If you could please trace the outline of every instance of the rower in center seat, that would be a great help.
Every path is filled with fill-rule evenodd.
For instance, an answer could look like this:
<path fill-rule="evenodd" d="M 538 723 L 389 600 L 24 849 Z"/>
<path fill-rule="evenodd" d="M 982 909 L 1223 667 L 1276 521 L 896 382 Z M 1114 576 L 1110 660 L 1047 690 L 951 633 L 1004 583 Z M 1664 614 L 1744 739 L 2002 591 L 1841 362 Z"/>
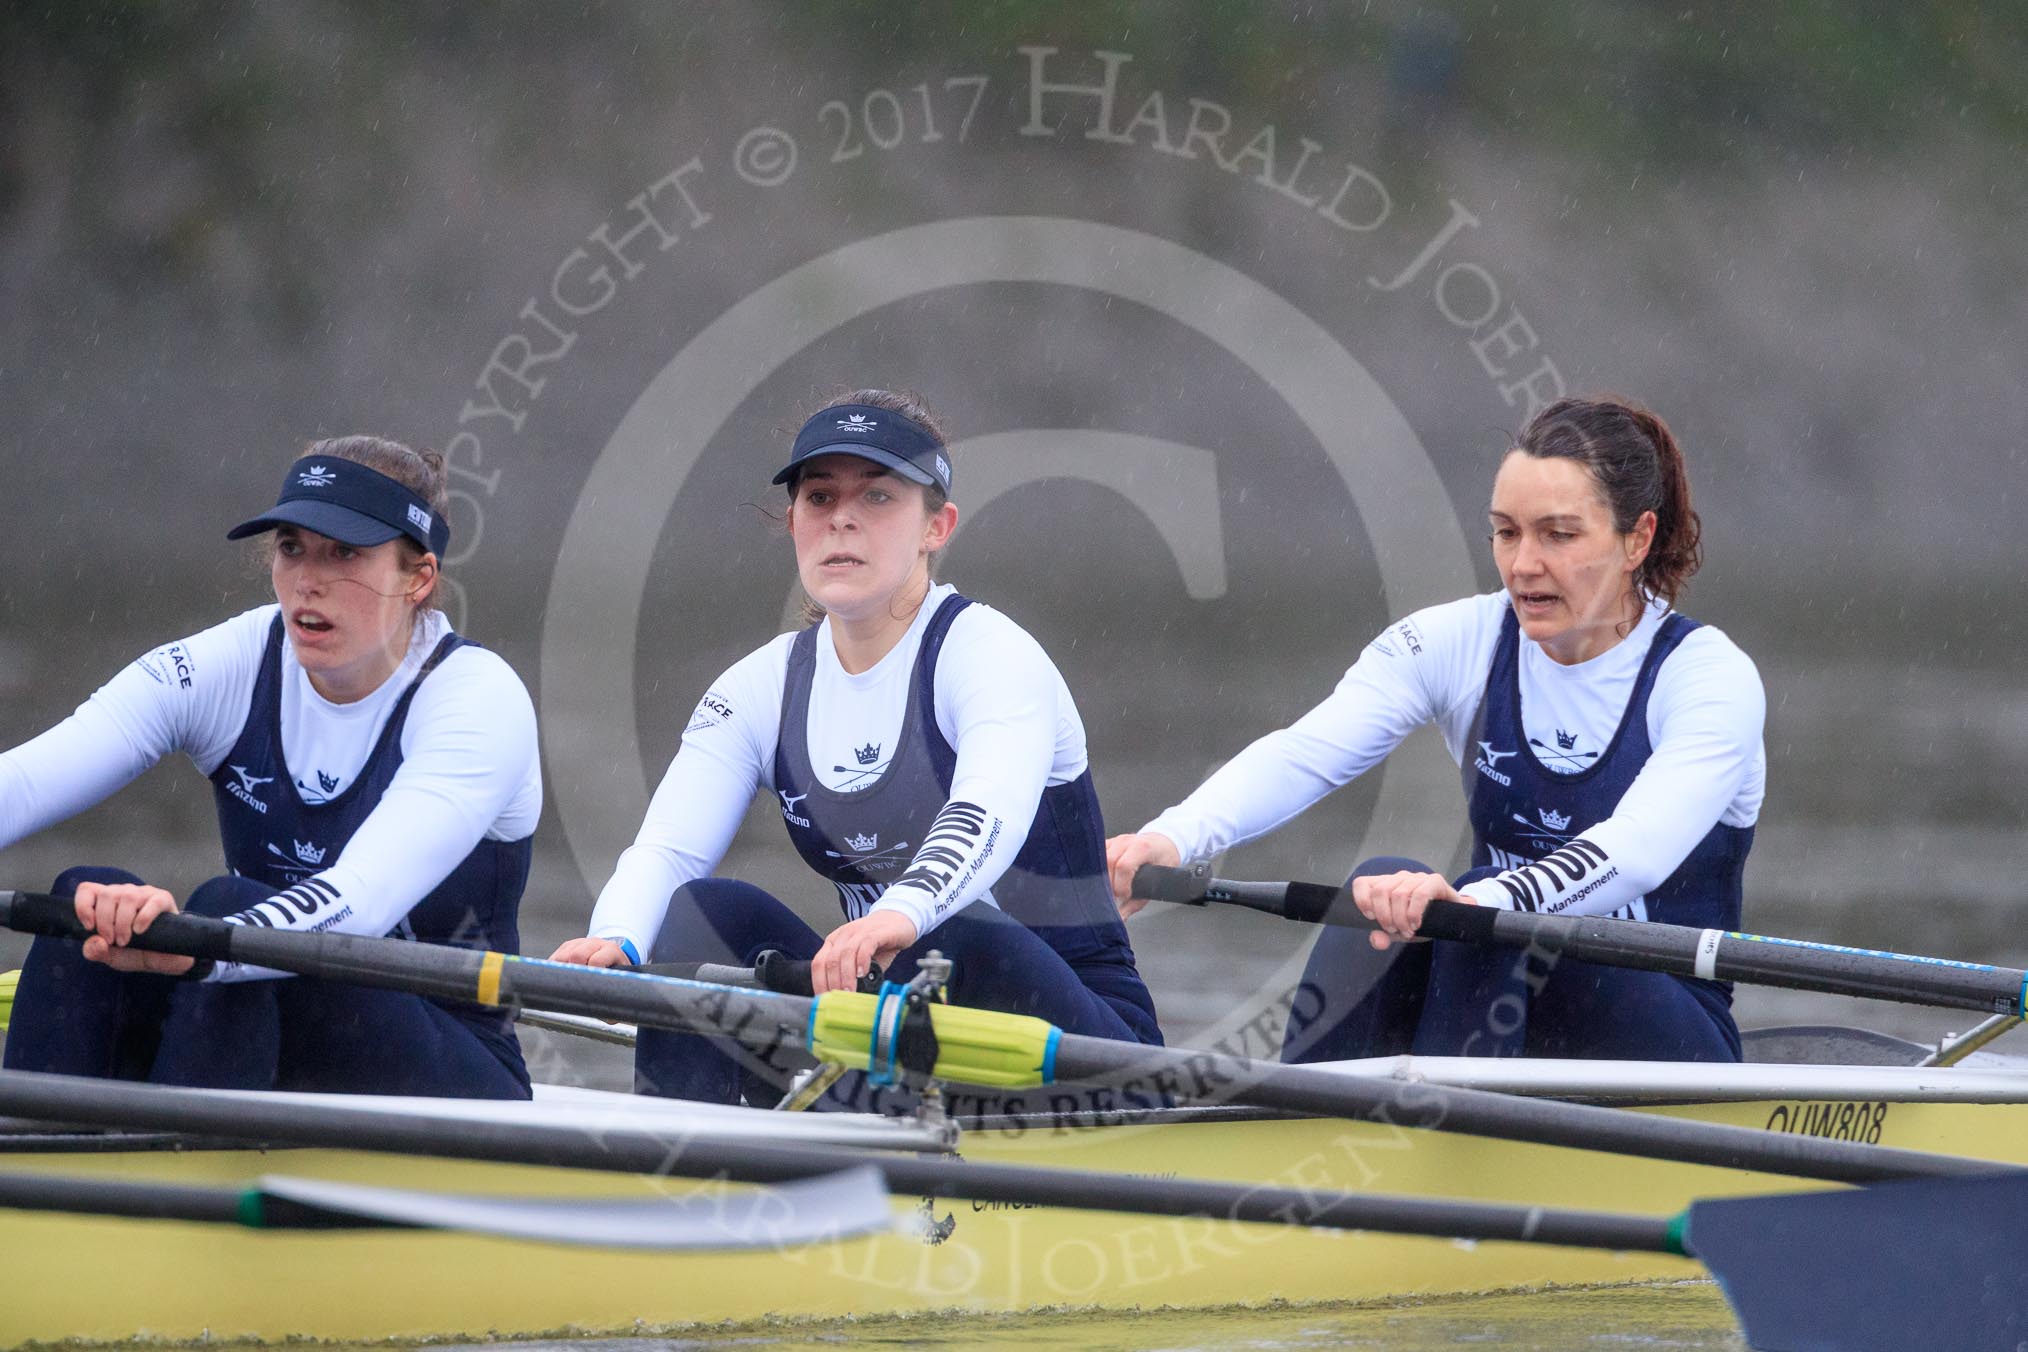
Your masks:
<path fill-rule="evenodd" d="M 760 647 L 723 673 L 698 704 L 639 833 L 598 898 L 587 937 L 563 944 L 556 959 L 602 966 L 676 960 L 750 964 L 767 948 L 812 961 L 815 990 L 851 989 L 876 960 L 899 982 L 933 949 L 953 960 L 952 1002 L 1041 1017 L 1069 1032 L 1159 1045 L 1157 1016 L 1105 881 L 1104 834 L 1079 713 L 1062 677 L 1039 644 L 1008 617 L 932 580 L 933 562 L 957 524 L 947 443 L 919 396 L 863 389 L 819 411 L 805 422 L 775 483 L 788 485 L 787 523 L 814 623 Z M 719 1039 L 643 1028 L 636 1049 L 636 1089 L 671 1097 L 772 1106 L 786 1089 L 786 1074 Z M 804 864 L 834 886 L 846 922 L 823 937 L 783 901 L 746 882 L 713 876 L 756 792 L 769 796 Z M 867 1107 L 862 1085 L 847 1081 L 825 1105 Z"/>

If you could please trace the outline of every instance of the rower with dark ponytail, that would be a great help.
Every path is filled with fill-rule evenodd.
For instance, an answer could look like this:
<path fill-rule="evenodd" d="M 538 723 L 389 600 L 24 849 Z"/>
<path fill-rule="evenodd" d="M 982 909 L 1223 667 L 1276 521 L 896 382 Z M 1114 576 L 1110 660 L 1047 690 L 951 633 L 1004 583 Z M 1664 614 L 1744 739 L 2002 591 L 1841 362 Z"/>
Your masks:
<path fill-rule="evenodd" d="M 1701 521 L 1694 508 L 1683 453 L 1674 435 L 1660 417 L 1630 400 L 1608 395 L 1587 398 L 1564 398 L 1545 407 L 1529 423 L 1516 448 L 1534 457 L 1565 457 L 1584 465 L 1609 503 L 1615 531 L 1629 534 L 1645 511 L 1656 516 L 1653 540 L 1633 582 L 1643 600 L 1661 599 L 1673 603 L 1702 564 Z"/>
<path fill-rule="evenodd" d="M 1740 928 L 1743 868 L 1764 791 L 1763 693 L 1752 663 L 1722 632 L 1680 616 L 1673 606 L 1702 562 L 1701 531 L 1681 446 L 1662 418 L 1623 397 L 1562 398 L 1539 411 L 1501 457 L 1487 516 L 1502 591 L 1425 609 L 1390 626 L 1370 644 L 1331 696 L 1291 728 L 1259 739 L 1139 833 L 1109 841 L 1108 862 L 1123 913 L 1139 910 L 1131 879 L 1141 865 L 1203 860 L 1264 833 L 1386 757 L 1414 726 L 1435 722 L 1460 766 L 1474 839 L 1472 868 L 1454 881 L 1407 858 L 1370 859 L 1350 881 L 1354 903 L 1380 926 L 1369 938 L 1392 964 L 1379 970 L 1360 930 L 1327 928 L 1311 954 L 1284 1043 L 1285 1060 L 1334 1060 L 1402 1053 L 1738 1060 L 1741 1046 L 1726 984 L 1560 961 L 1545 973 L 1498 950 L 1441 942 L 1388 950 L 1414 935 L 1425 905 L 1438 898 L 1530 911 L 1650 919 L 1720 931 Z"/>

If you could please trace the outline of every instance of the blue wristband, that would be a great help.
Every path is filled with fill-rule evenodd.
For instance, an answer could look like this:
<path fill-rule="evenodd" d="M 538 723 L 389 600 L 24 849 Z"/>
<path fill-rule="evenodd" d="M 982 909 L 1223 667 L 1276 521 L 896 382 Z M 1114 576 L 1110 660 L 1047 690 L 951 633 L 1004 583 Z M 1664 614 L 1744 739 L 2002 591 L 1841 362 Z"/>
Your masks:
<path fill-rule="evenodd" d="M 631 965 L 639 965 L 641 960 L 639 953 L 634 944 L 628 939 L 622 937 L 608 938 L 608 942 L 616 943 L 623 951 Z"/>

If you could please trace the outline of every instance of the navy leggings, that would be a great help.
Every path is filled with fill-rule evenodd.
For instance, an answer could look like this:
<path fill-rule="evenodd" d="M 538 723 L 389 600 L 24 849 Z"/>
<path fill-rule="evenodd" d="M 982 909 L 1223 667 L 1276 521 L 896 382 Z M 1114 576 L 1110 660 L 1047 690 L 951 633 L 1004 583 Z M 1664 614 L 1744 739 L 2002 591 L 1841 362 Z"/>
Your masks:
<path fill-rule="evenodd" d="M 24 965 L 5 1047 L 5 1068 L 214 1088 L 340 1092 L 484 1098 L 528 1098 L 529 1079 L 511 1028 L 492 1013 L 465 1013 L 420 996 L 301 977 L 205 984 L 145 973 L 123 973 L 84 959 L 76 941 L 37 938 Z M 224 876 L 203 884 L 189 897 L 186 912 L 214 916 L 230 915 L 272 895 L 272 890 L 244 878 Z M 114 868 L 74 868 L 59 876 L 51 891 L 70 896 L 81 882 L 140 884 L 141 878 Z"/>
<path fill-rule="evenodd" d="M 1324 926 L 1309 959 L 1284 1040 L 1283 1061 L 1316 1062 L 1402 1054 L 1737 1062 L 1742 1056 L 1739 1032 L 1730 1012 L 1730 985 L 1563 959 L 1519 949 L 1439 941 L 1372 950 L 1366 931 Z M 1375 858 L 1359 865 L 1353 878 L 1430 869 L 1411 859 Z M 1463 874 L 1459 886 L 1498 872 L 1488 867 Z"/>
<path fill-rule="evenodd" d="M 948 995 L 953 1003 L 1041 1017 L 1069 1032 L 1157 1045 L 1162 1041 L 1150 1000 L 1129 957 L 1072 967 L 1059 953 L 1023 925 L 983 902 L 952 916 L 896 958 L 887 976 L 898 983 L 914 976 L 917 959 L 934 949 L 954 961 Z M 750 966 L 761 951 L 772 948 L 799 960 L 815 956 L 823 938 L 782 901 L 752 884 L 710 877 L 676 890 L 654 950 L 655 961 L 705 961 Z M 726 1040 L 643 1028 L 636 1049 L 636 1090 L 642 1094 L 736 1104 L 742 1095 L 757 1106 L 772 1106 L 786 1090 L 794 1067 L 764 1063 Z M 846 1076 L 819 1106 L 865 1110 L 869 1105 L 860 1076 Z"/>

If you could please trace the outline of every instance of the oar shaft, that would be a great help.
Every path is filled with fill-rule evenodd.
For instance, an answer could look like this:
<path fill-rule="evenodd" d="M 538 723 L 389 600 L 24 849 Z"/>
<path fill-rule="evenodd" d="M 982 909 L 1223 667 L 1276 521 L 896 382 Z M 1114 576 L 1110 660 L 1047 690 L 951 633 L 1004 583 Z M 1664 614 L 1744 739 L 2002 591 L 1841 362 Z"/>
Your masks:
<path fill-rule="evenodd" d="M 745 988 L 766 988 L 753 968 L 706 962 L 667 962 L 646 964 L 627 969 L 648 975 Z M 806 989 L 802 994 L 810 994 Z"/>
<path fill-rule="evenodd" d="M 995 1088 L 1077 1080 L 1139 1089 L 1156 1101 L 1167 1095 L 1183 1101 L 1248 1104 L 1313 1115 L 1350 1117 L 1493 1137 L 1856 1183 L 1896 1178 L 1962 1176 L 1995 1171 L 1988 1162 L 1469 1090 L 1342 1074 L 1222 1055 L 1065 1034 L 1036 1019 L 936 1004 L 929 1011 L 939 1047 L 933 1072 L 943 1079 Z M 323 934 L 306 935 L 182 916 L 163 916 L 143 937 L 162 943 L 160 930 L 230 959 L 310 975 L 494 1005 L 521 1004 L 729 1038 L 766 1057 L 783 1048 L 812 1047 L 824 1059 L 866 1066 L 881 1012 L 903 1004 L 840 991 L 812 1000 L 402 941 Z M 0 924 L 22 925 L 24 894 L 0 892 Z M 66 904 L 42 896 L 26 906 L 30 920 Z M 228 1116 L 217 1130 L 237 1135 Z"/>
<path fill-rule="evenodd" d="M 755 1183 L 776 1183 L 868 1164 L 880 1170 L 893 1194 L 1183 1217 L 1203 1216 L 1264 1223 L 1673 1252 L 1669 1221 L 1659 1218 L 1197 1180 L 1164 1179 L 758 1141 L 716 1141 L 599 1124 L 596 1129 L 449 1119 L 344 1106 L 324 1111 L 249 1097 L 14 1071 L 0 1072 L 0 1111 L 23 1117 L 182 1132 L 275 1145 L 322 1147 Z"/>
<path fill-rule="evenodd" d="M 627 970 L 654 976 L 663 976 L 712 984 L 763 989 L 779 993 L 808 997 L 814 994 L 811 960 L 794 959 L 775 949 L 760 951 L 752 968 L 705 962 L 673 962 L 644 964 Z M 878 992 L 886 976 L 880 963 L 870 963 L 868 972 L 860 977 L 857 988 L 866 993 Z"/>
<path fill-rule="evenodd" d="M 340 1214 L 263 1194 L 257 1189 L 239 1189 L 48 1175 L 0 1174 L 0 1208 L 143 1219 L 226 1224 L 262 1229 L 395 1228 L 396 1222 Z"/>
<path fill-rule="evenodd" d="M 2000 1014 L 2020 1014 L 2028 1004 L 2028 971 L 1906 954 L 1643 921 L 1530 913 L 1438 900 L 1429 903 L 1418 931 L 1421 937 L 1538 950 L 1545 963 L 1561 957 L 1689 977 L 1764 985 Z M 1148 865 L 1135 874 L 1135 895 L 1185 904 L 1231 904 L 1302 922 L 1371 930 L 1377 927 L 1353 905 L 1348 889 L 1303 882 L 1273 883 L 1238 882 L 1211 877 L 1203 866 L 1174 870 Z"/>
<path fill-rule="evenodd" d="M 1263 1062 L 1206 1051 L 1154 1047 L 1063 1033 L 1054 1053 L 1056 1078 L 1131 1086 L 1152 1097 L 1167 1093 L 1195 1102 L 1234 1102 L 1314 1116 L 1335 1116 L 1503 1139 L 1857 1184 L 1904 1178 L 1959 1177 L 1992 1174 L 2006 1167 L 1983 1160 L 1905 1150 L 1478 1090 L 1345 1074 L 1312 1067 Z"/>
<path fill-rule="evenodd" d="M 273 968 L 298 974 L 491 1006 L 529 1007 L 728 1038 L 761 1055 L 803 1043 L 810 999 L 710 985 L 616 969 L 598 969 L 445 946 L 338 934 L 303 934 L 186 915 L 163 915 L 134 939 L 133 947 Z M 32 893 L 0 892 L 0 926 L 69 938 L 85 937 L 68 899 Z"/>
<path fill-rule="evenodd" d="M 1589 961 L 1687 976 L 1992 1013 L 2020 1013 L 2028 971 L 1757 935 L 1598 917 L 1570 917 L 1497 910 L 1491 914 L 1495 942 Z M 1480 910 L 1444 901 L 1446 910 Z"/>

